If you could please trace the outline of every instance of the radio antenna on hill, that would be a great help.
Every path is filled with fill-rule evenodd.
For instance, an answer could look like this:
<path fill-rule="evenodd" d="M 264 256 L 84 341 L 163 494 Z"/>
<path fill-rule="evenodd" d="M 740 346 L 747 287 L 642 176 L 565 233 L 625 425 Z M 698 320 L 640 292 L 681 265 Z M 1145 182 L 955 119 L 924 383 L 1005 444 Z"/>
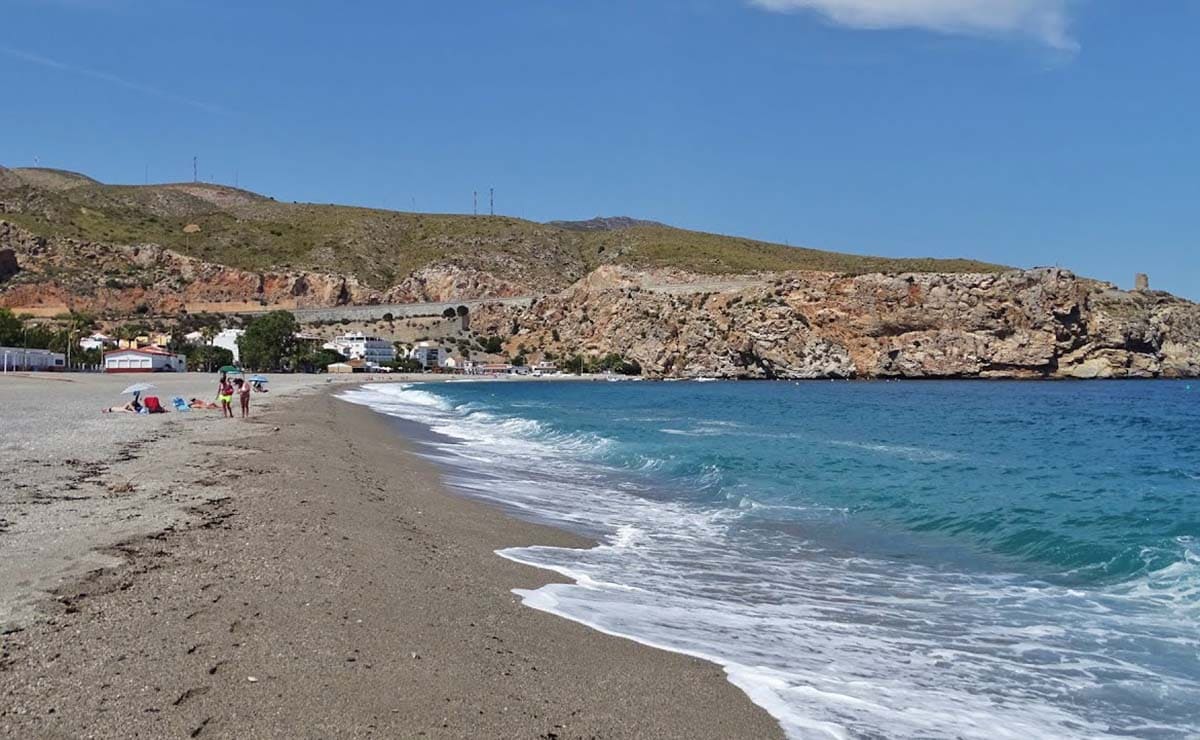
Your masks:
<path fill-rule="evenodd" d="M 198 157 L 194 156 L 193 159 L 193 182 L 198 182 L 197 165 L 198 167 Z"/>
<path fill-rule="evenodd" d="M 478 192 L 473 190 L 473 215 L 478 215 L 478 207 L 477 203 L 478 197 Z"/>
<path fill-rule="evenodd" d="M 490 213 L 493 217 L 495 215 L 494 204 L 494 188 L 489 188 Z"/>

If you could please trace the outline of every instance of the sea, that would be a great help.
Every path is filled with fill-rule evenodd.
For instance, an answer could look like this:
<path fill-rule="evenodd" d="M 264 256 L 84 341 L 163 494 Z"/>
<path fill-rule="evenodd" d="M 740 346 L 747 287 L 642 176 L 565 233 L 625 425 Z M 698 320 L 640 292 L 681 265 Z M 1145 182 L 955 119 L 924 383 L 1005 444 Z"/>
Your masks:
<path fill-rule="evenodd" d="M 1200 388 L 1183 381 L 995 382 L 980 381 L 812 382 L 460 382 L 364 386 L 341 397 L 394 417 L 421 454 L 436 462 L 450 487 L 524 517 L 586 534 L 599 544 L 587 550 L 539 546 L 500 550 L 504 558 L 559 572 L 572 582 L 516 592 L 528 605 L 638 642 L 711 660 L 794 738 L 1200 738 Z"/>

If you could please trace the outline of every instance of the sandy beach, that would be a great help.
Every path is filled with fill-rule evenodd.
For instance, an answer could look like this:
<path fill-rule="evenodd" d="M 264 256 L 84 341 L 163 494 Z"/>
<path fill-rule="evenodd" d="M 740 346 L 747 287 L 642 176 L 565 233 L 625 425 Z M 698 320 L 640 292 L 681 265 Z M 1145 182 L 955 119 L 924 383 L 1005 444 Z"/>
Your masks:
<path fill-rule="evenodd" d="M 101 415 L 132 376 L 45 375 L 0 377 L 3 436 L 0 442 L 0 735 L 7 737 L 316 737 L 321 736 L 579 738 L 646 737 L 779 737 L 780 728 L 709 663 L 635 644 L 520 605 L 511 588 L 535 588 L 558 577 L 500 559 L 496 548 L 537 543 L 587 546 L 572 534 L 504 517 L 493 508 L 448 494 L 429 465 L 408 452 L 387 419 L 334 398 L 324 376 L 277 376 L 266 396 L 256 396 L 252 420 L 223 420 L 217 411 L 155 416 Z M 211 376 L 154 376 L 161 397 L 211 395 Z"/>

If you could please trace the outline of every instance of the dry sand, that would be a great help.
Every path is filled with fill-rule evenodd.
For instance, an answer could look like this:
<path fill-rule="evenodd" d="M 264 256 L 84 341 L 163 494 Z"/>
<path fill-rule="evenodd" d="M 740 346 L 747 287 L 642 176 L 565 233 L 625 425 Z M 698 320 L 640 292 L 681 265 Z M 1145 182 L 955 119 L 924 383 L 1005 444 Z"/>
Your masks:
<path fill-rule="evenodd" d="M 587 546 L 571 534 L 506 518 L 492 508 L 448 494 L 428 466 L 405 450 L 385 418 L 333 398 L 323 377 L 278 376 L 269 395 L 256 397 L 253 420 L 222 420 L 218 412 L 140 416 L 98 414 L 133 376 L 0 377 L 0 623 L 8 626 L 0 656 L 0 737 L 327 737 L 332 736 L 540 738 L 687 737 L 779 737 L 779 727 L 709 663 L 641 646 L 522 606 L 509 590 L 535 587 L 557 577 L 503 560 L 493 553 L 499 547 L 537 543 Z M 211 395 L 212 376 L 153 376 L 162 397 Z"/>

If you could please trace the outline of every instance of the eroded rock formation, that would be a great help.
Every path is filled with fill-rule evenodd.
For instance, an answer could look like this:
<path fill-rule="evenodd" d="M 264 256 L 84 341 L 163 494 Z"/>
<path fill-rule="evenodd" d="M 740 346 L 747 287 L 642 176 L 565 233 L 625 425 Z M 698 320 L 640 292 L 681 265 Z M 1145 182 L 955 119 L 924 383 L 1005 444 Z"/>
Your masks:
<path fill-rule="evenodd" d="M 643 289 L 638 275 L 623 275 L 621 268 L 601 268 L 610 274 L 593 275 L 560 294 L 540 299 L 530 308 L 490 307 L 474 312 L 475 330 L 510 337 L 508 349 L 547 350 L 557 355 L 618 353 L 638 362 L 650 376 L 707 376 L 744 378 L 953 377 L 1012 378 L 1057 378 L 1175 377 L 1200 375 L 1200 306 L 1165 294 L 1146 291 L 1130 293 L 1053 268 L 993 274 L 840 275 L 824 273 L 780 274 L 761 286 L 726 292 L 683 294 Z"/>
<path fill-rule="evenodd" d="M 637 361 L 649 376 L 756 378 L 943 377 L 1020 378 L 1200 377 L 1200 306 L 1148 288 L 1130 292 L 1052 268 L 989 274 L 935 273 L 850 275 L 812 272 L 712 277 L 667 270 L 637 270 L 609 265 L 597 269 L 562 292 L 538 298 L 528 307 L 492 305 L 472 311 L 471 326 L 478 334 L 506 337 L 506 350 L 533 356 L 616 353 Z M 444 301 L 529 294 L 529 287 L 450 260 L 413 272 L 385 291 L 374 290 L 347 276 L 313 271 L 246 271 L 185 256 L 158 246 L 111 246 L 62 238 L 42 239 L 0 220 L 0 249 L 12 249 L 19 271 L 0 286 L 0 306 L 49 311 L 70 309 L 115 313 L 294 308 Z"/>

